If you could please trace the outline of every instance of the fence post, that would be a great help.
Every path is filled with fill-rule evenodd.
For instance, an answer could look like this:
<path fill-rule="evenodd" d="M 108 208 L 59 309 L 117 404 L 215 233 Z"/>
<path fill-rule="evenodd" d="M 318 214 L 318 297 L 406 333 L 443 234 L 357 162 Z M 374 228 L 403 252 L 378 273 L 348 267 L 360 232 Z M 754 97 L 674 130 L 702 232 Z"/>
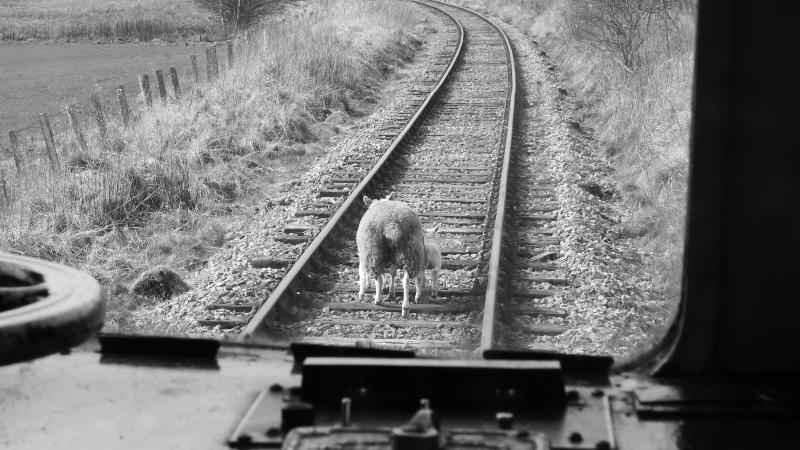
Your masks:
<path fill-rule="evenodd" d="M 39 116 L 39 122 L 44 139 L 49 161 L 53 172 L 60 171 L 61 168 L 58 156 L 56 152 L 54 141 L 53 133 L 46 113 L 41 113 Z"/>
<path fill-rule="evenodd" d="M 166 103 L 167 99 L 166 98 L 166 90 L 165 83 L 162 70 L 158 69 L 156 72 L 157 83 L 160 97 L 162 102 Z"/>
<path fill-rule="evenodd" d="M 199 84 L 199 72 L 196 55 L 192 54 L 190 58 L 194 77 L 195 84 Z"/>
<path fill-rule="evenodd" d="M 147 107 L 152 107 L 152 97 L 150 88 L 149 77 L 146 73 L 138 77 L 139 84 L 142 96 L 143 96 L 145 103 Z"/>
<path fill-rule="evenodd" d="M 233 41 L 228 39 L 227 44 L 227 52 L 228 70 L 229 70 L 233 67 L 234 61 L 234 50 Z"/>
<path fill-rule="evenodd" d="M 83 153 L 87 153 L 88 150 L 84 135 L 81 129 L 72 105 L 66 105 L 65 108 L 68 118 L 73 134 L 80 148 Z"/>
<path fill-rule="evenodd" d="M 104 115 L 103 115 L 101 103 L 99 97 L 97 93 L 93 93 L 90 98 L 93 106 L 96 120 L 98 124 L 99 130 L 102 138 L 105 139 L 107 136 L 107 127 Z"/>
<path fill-rule="evenodd" d="M 217 79 L 219 73 L 218 68 L 216 53 L 216 46 L 212 45 L 206 49 L 207 73 L 207 78 L 209 81 Z"/>
<path fill-rule="evenodd" d="M 175 98 L 177 102 L 181 99 L 181 92 L 179 80 L 177 72 L 175 67 L 170 67 L 170 71 Z"/>
<path fill-rule="evenodd" d="M 19 149 L 16 131 L 13 129 L 8 131 L 8 135 L 11 147 L 12 154 L 17 170 L 18 174 L 22 174 L 23 170 L 22 161 L 21 157 L 19 153 Z"/>
<path fill-rule="evenodd" d="M 119 103 L 121 115 L 123 122 L 124 126 L 128 127 L 130 119 L 130 111 L 125 92 L 124 86 L 120 85 L 116 90 L 117 96 Z"/>

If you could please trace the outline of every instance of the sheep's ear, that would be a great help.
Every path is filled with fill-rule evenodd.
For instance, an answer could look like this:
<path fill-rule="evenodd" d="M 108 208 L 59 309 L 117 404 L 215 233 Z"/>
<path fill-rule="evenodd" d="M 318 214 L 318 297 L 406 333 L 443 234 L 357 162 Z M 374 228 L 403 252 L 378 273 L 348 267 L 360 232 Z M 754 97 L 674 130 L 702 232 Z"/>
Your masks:
<path fill-rule="evenodd" d="M 369 206 L 372 202 L 373 200 L 368 197 L 369 196 L 365 196 L 367 195 L 363 196 L 363 201 L 366 206 Z"/>
<path fill-rule="evenodd" d="M 389 193 L 386 197 L 385 200 L 391 200 L 394 194 L 394 192 Z"/>

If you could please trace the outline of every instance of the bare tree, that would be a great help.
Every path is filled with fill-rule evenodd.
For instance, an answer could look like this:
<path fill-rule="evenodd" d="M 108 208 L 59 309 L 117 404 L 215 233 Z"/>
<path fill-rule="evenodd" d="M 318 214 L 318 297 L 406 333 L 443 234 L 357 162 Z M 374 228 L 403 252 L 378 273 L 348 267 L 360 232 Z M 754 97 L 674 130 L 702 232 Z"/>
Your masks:
<path fill-rule="evenodd" d="M 651 32 L 657 15 L 669 16 L 670 11 L 678 6 L 681 0 L 572 0 L 569 4 L 567 25 L 572 37 L 609 55 L 629 73 L 634 73 L 642 62 L 641 49 Z"/>
<path fill-rule="evenodd" d="M 261 17 L 267 13 L 270 8 L 271 0 L 195 0 L 199 5 L 220 15 L 223 24 L 223 28 L 225 32 L 229 31 L 235 35 L 257 22 Z"/>

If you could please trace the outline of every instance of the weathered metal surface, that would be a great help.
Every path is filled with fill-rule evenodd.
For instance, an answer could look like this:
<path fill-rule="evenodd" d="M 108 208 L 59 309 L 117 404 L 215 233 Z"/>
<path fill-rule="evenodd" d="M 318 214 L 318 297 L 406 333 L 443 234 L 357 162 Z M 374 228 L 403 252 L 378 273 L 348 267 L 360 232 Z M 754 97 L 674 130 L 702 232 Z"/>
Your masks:
<path fill-rule="evenodd" d="M 99 285 L 86 273 L 55 263 L 14 255 L 0 253 L 0 364 L 7 364 L 66 350 L 83 341 L 98 330 L 103 324 L 105 305 Z"/>

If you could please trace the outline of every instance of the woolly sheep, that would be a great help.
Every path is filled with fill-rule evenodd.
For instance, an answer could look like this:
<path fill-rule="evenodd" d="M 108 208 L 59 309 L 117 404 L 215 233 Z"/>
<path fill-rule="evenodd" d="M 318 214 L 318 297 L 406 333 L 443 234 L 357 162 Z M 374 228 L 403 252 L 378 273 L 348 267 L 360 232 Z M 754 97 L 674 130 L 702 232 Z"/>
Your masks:
<path fill-rule="evenodd" d="M 405 203 L 391 200 L 391 194 L 384 199 L 373 200 L 366 196 L 362 198 L 368 208 L 361 220 L 356 235 L 359 258 L 359 300 L 363 300 L 370 275 L 375 281 L 375 303 L 380 304 L 383 285 L 383 275 L 392 266 L 404 270 L 403 285 L 402 317 L 407 317 L 410 308 L 409 301 L 409 278 L 414 277 L 416 285 L 415 304 L 421 298 L 425 266 L 424 236 L 421 222 L 417 214 Z"/>
<path fill-rule="evenodd" d="M 425 241 L 425 270 L 431 270 L 431 286 L 434 297 L 438 297 L 439 288 L 438 276 L 441 269 L 441 252 L 439 246 L 433 242 L 427 242 L 428 239 L 435 238 L 441 224 L 437 224 L 436 226 L 430 229 L 423 229 Z M 389 277 L 389 298 L 395 296 L 395 281 L 397 267 L 391 266 L 388 273 Z M 423 285 L 418 287 L 418 289 L 424 288 L 425 278 L 423 275 Z"/>

